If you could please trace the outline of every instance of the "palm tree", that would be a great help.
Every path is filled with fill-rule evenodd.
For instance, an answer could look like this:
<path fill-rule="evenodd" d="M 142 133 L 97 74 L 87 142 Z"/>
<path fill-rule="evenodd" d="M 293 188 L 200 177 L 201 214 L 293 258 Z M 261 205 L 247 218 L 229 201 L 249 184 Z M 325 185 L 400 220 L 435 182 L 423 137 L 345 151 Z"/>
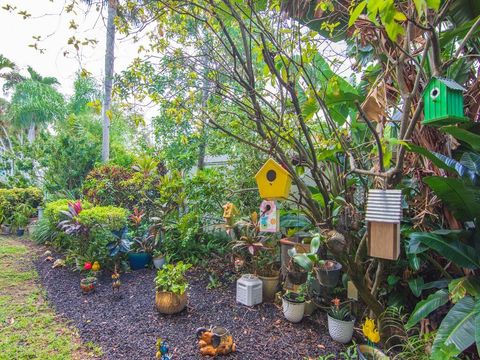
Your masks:
<path fill-rule="evenodd" d="M 117 16 L 118 0 L 101 0 L 97 1 L 91 0 L 82 0 L 89 6 L 96 2 L 99 3 L 100 1 L 103 5 L 107 5 L 107 23 L 106 27 L 107 31 L 106 36 L 105 67 L 102 109 L 102 161 L 105 162 L 109 160 L 110 154 L 110 122 L 111 110 L 110 112 L 113 79 L 114 71 L 114 51 L 116 27 L 114 21 L 115 17 Z"/>

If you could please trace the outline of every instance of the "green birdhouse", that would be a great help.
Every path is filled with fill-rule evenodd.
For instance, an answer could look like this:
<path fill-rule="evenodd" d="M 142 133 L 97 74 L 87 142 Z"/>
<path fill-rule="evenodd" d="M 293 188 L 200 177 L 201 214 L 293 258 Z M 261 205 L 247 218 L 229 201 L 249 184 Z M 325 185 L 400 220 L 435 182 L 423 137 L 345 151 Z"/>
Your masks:
<path fill-rule="evenodd" d="M 469 118 L 465 117 L 463 111 L 464 103 L 463 92 L 465 89 L 455 81 L 450 79 L 439 77 L 433 77 L 425 88 L 423 93 L 424 105 L 424 118 L 423 125 L 440 126 L 449 125 L 461 122 L 465 122 L 469 121 Z"/>

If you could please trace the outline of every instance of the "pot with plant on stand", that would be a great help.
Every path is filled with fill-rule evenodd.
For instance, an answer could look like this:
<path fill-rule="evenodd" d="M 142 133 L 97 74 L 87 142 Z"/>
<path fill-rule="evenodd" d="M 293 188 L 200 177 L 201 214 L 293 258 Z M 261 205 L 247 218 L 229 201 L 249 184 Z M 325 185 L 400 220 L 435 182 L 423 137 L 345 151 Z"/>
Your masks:
<path fill-rule="evenodd" d="M 181 261 L 176 264 L 168 264 L 158 271 L 155 280 L 156 293 L 155 302 L 156 307 L 159 312 L 165 314 L 174 314 L 182 311 L 185 307 L 187 303 L 187 298 L 188 282 L 185 276 L 185 272 L 193 265 L 189 264 L 185 264 Z"/>
<path fill-rule="evenodd" d="M 128 235 L 133 239 L 133 245 L 130 252 L 128 254 L 129 263 L 132 270 L 137 270 L 144 269 L 151 261 L 155 244 L 155 240 L 152 234 L 150 233 L 149 228 L 143 221 L 145 213 L 137 208 L 134 208 L 133 213 L 128 217 L 131 222 L 131 230 Z"/>
<path fill-rule="evenodd" d="M 321 243 L 321 238 L 319 234 L 311 240 L 309 253 L 298 253 L 295 248 L 289 249 L 289 254 L 292 258 L 293 262 L 305 270 L 314 272 L 319 282 L 322 286 L 332 288 L 336 286 L 340 277 L 342 267 L 341 264 L 333 260 L 325 260 L 321 259 L 318 253 Z"/>
<path fill-rule="evenodd" d="M 297 323 L 301 321 L 304 317 L 305 305 L 305 298 L 304 294 L 299 292 L 287 291 L 282 297 L 282 310 L 284 315 L 287 320 L 293 323 Z"/>
<path fill-rule="evenodd" d="M 30 217 L 33 211 L 31 207 L 26 204 L 19 204 L 16 208 L 14 213 L 13 216 L 13 225 L 16 229 L 16 235 L 19 236 L 23 236 L 25 231 L 25 229 L 29 222 Z"/>
<path fill-rule="evenodd" d="M 355 320 L 351 314 L 351 311 L 349 305 L 341 305 L 340 299 L 336 298 L 332 300 L 332 305 L 327 313 L 329 334 L 333 340 L 341 343 L 345 344 L 351 341 L 353 334 Z"/>

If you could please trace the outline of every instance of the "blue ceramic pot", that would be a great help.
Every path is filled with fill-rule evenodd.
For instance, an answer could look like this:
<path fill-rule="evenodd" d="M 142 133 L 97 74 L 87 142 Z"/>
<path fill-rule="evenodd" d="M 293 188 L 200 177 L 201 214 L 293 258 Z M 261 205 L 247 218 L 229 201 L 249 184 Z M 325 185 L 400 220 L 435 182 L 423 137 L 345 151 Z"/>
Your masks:
<path fill-rule="evenodd" d="M 149 264 L 150 264 L 152 258 L 150 254 L 143 252 L 139 252 L 141 253 L 129 253 L 128 256 L 129 261 L 131 269 L 134 270 L 138 270 L 143 269 Z"/>

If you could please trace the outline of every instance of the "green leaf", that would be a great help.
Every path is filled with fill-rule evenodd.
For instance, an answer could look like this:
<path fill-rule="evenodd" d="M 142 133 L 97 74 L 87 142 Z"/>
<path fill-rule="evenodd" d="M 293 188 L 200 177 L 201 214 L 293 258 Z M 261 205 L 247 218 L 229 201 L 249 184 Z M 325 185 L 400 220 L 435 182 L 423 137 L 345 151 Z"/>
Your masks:
<path fill-rule="evenodd" d="M 475 314 L 476 312 L 475 321 L 475 338 L 477 350 L 477 351 L 480 356 L 480 300 L 479 302 L 477 297 L 477 301 L 475 305 Z"/>
<path fill-rule="evenodd" d="M 418 277 L 416 278 L 410 279 L 408 282 L 408 284 L 413 294 L 417 297 L 418 297 L 421 295 L 424 285 L 424 281 L 423 277 Z"/>
<path fill-rule="evenodd" d="M 426 177 L 423 180 L 435 193 L 453 213 L 455 217 L 462 221 L 468 221 L 473 220 L 479 216 L 480 212 L 480 189 L 466 184 L 461 179 L 438 177 Z"/>
<path fill-rule="evenodd" d="M 364 9 L 367 4 L 367 1 L 365 0 L 361 2 L 360 2 L 352 12 L 350 16 L 349 22 L 348 25 L 349 27 L 353 25 L 358 18 L 360 16 Z"/>
<path fill-rule="evenodd" d="M 414 238 L 436 251 L 441 255 L 449 260 L 454 262 L 457 266 L 473 269 L 480 267 L 480 262 L 478 256 L 475 251 L 475 249 L 457 240 L 451 240 L 433 233 L 412 233 L 409 238 Z"/>
<path fill-rule="evenodd" d="M 418 302 L 409 319 L 406 325 L 407 329 L 411 328 L 421 320 L 426 317 L 432 312 L 441 306 L 447 303 L 449 299 L 448 297 L 448 293 L 446 290 L 442 289 L 428 296 L 427 299 Z"/>
<path fill-rule="evenodd" d="M 316 254 L 320 246 L 321 242 L 320 235 L 316 235 L 318 236 L 313 237 L 310 244 L 310 251 L 311 253 Z"/>
<path fill-rule="evenodd" d="M 461 165 L 462 164 L 473 172 L 479 175 L 480 175 L 480 155 L 475 153 L 470 152 L 466 152 L 462 154 L 460 161 Z"/>
<path fill-rule="evenodd" d="M 306 254 L 298 254 L 294 256 L 293 257 L 294 262 L 304 269 L 308 271 L 311 271 L 313 267 L 313 264 Z"/>
<path fill-rule="evenodd" d="M 435 353 L 443 344 L 447 345 L 454 344 L 460 352 L 462 352 L 474 343 L 476 330 L 475 329 L 475 318 L 477 314 L 475 310 L 475 302 L 473 298 L 467 296 L 454 305 L 447 314 L 443 320 L 437 332 L 432 349 L 432 353 Z"/>
<path fill-rule="evenodd" d="M 440 5 L 440 0 L 426 0 L 427 6 L 432 9 L 434 10 L 438 10 Z"/>
<path fill-rule="evenodd" d="M 467 130 L 454 126 L 445 126 L 447 127 L 442 127 L 441 130 L 453 136 L 457 139 L 468 144 L 472 149 L 476 151 L 480 151 L 480 136 Z"/>

